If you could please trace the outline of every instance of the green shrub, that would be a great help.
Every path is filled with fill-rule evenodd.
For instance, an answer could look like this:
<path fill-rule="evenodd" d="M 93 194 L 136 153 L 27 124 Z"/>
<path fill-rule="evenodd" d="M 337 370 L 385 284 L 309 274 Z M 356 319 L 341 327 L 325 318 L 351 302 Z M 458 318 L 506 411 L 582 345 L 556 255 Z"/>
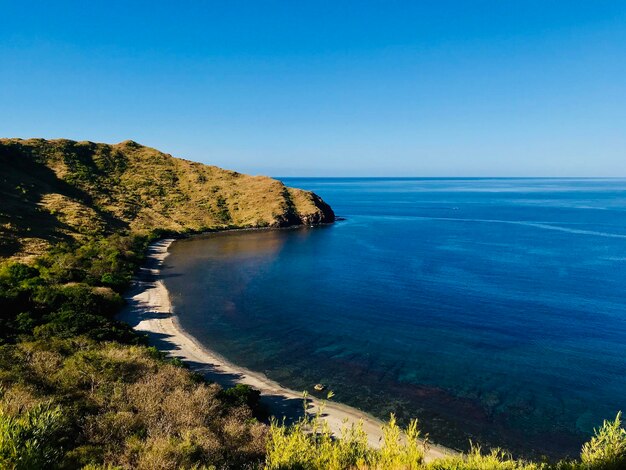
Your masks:
<path fill-rule="evenodd" d="M 626 430 L 622 427 L 621 416 L 621 411 L 612 422 L 605 420 L 601 428 L 595 430 L 594 435 L 591 440 L 584 444 L 581 453 L 581 461 L 584 469 L 600 469 L 605 470 L 622 469 L 626 468 Z"/>
<path fill-rule="evenodd" d="M 238 384 L 233 387 L 223 390 L 220 396 L 225 402 L 235 406 L 248 406 L 250 409 L 255 410 L 259 408 L 260 392 L 246 384 Z"/>
<path fill-rule="evenodd" d="M 377 454 L 377 459 L 376 466 L 384 469 L 389 468 L 400 468 L 408 470 L 412 470 L 420 468 L 424 457 L 425 444 L 420 439 L 417 420 L 413 420 L 407 428 L 404 436 L 402 436 L 402 431 L 398 426 L 394 415 L 392 414 L 388 423 L 383 428 L 383 444 L 380 450 Z"/>
<path fill-rule="evenodd" d="M 426 443 L 422 440 L 415 420 L 403 431 L 397 426 L 394 416 L 383 427 L 383 442 L 379 449 L 369 448 L 361 425 L 344 427 L 339 436 L 333 436 L 326 422 L 321 419 L 323 408 L 313 417 L 306 416 L 291 427 L 275 421 L 271 422 L 266 455 L 266 470 L 320 470 L 324 469 L 341 470 L 501 470 L 609 470 L 626 469 L 626 432 L 621 423 L 621 413 L 612 421 L 606 421 L 590 441 L 583 446 L 580 461 L 561 461 L 553 464 L 532 462 L 513 458 L 508 452 L 497 449 L 482 454 L 480 447 L 473 447 L 469 453 L 442 458 L 426 463 L 424 459 Z"/>
<path fill-rule="evenodd" d="M 39 270 L 20 262 L 9 261 L 0 265 L 0 286 L 5 289 L 11 289 L 28 288 L 27 281 L 31 280 L 39 275 Z"/>
<path fill-rule="evenodd" d="M 498 449 L 495 449 L 487 453 L 482 453 L 480 447 L 474 447 L 467 455 L 463 455 L 436 460 L 428 465 L 428 470 L 538 470 L 546 468 L 546 464 L 540 464 L 513 459 L 510 454 Z"/>
<path fill-rule="evenodd" d="M 270 427 L 266 460 L 266 469 L 271 470 L 301 469 L 306 470 L 342 470 L 346 469 L 414 470 L 423 468 L 425 442 L 421 440 L 416 421 L 412 421 L 404 432 L 399 428 L 393 414 L 383 429 L 383 441 L 379 450 L 370 447 L 361 422 L 355 425 L 343 425 L 339 436 L 334 436 L 327 423 L 322 417 L 324 413 L 324 402 L 317 413 L 312 418 L 307 414 L 299 421 L 291 426 L 273 421 Z"/>
<path fill-rule="evenodd" d="M 40 405 L 17 416 L 11 416 L 0 408 L 0 468 L 13 469 L 17 470 L 22 469 L 27 470 L 50 467 L 57 463 L 63 455 L 63 448 L 60 446 L 65 424 L 60 406 L 54 407 L 49 403 Z"/>
<path fill-rule="evenodd" d="M 147 237 L 113 235 L 107 238 L 90 240 L 79 246 L 60 244 L 51 249 L 49 253 L 36 259 L 32 265 L 9 261 L 0 264 L 0 342 L 15 342 L 19 336 L 35 336 L 39 338 L 50 338 L 56 336 L 67 338 L 80 335 L 87 335 L 95 339 L 136 343 L 142 340 L 129 328 L 112 319 L 124 301 L 118 293 L 125 289 L 143 257 L 142 253 L 147 242 Z"/>

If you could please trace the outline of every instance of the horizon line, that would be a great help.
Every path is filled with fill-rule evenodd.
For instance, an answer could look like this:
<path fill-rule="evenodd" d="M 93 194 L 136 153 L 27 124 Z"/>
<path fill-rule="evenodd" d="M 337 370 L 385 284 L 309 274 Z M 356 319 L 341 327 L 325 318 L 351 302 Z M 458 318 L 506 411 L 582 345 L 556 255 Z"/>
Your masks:
<path fill-rule="evenodd" d="M 407 180 L 416 179 L 424 180 L 455 179 L 461 180 L 466 179 L 473 179 L 477 180 L 486 179 L 541 179 L 545 180 L 564 179 L 573 179 L 604 180 L 608 179 L 615 180 L 626 179 L 626 176 L 295 176 L 291 176 L 270 176 L 270 178 L 279 179 L 403 179 Z"/>

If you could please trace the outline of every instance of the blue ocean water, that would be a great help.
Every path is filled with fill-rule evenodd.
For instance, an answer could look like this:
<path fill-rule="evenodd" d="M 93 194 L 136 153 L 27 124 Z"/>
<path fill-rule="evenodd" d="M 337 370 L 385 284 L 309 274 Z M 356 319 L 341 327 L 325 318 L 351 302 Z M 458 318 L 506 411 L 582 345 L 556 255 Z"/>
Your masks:
<path fill-rule="evenodd" d="M 402 420 L 417 416 L 433 441 L 466 449 L 470 440 L 489 446 L 501 446 L 523 455 L 575 455 L 597 425 L 626 406 L 626 179 L 300 179 L 290 178 L 285 184 L 317 192 L 345 219 L 331 226 L 294 230 L 239 232 L 187 239 L 174 243 L 166 263 L 167 283 L 183 328 L 231 360 L 261 372 L 289 387 L 304 390 L 321 381 L 335 391 L 336 399 L 384 418 L 394 411 Z"/>

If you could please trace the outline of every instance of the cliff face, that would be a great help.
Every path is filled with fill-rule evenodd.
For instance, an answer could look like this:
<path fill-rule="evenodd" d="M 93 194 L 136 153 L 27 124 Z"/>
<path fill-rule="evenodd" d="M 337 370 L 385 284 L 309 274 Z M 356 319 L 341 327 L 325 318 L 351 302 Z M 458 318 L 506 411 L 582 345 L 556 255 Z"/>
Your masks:
<path fill-rule="evenodd" d="M 174 157 L 130 141 L 113 145 L 65 140 L 22 139 L 0 139 L 0 256 L 38 254 L 51 243 L 122 230 L 145 232 L 155 229 L 188 232 L 230 227 L 279 227 L 304 224 L 308 225 L 334 222 L 334 212 L 321 198 L 310 192 L 287 187 L 279 181 L 266 177 L 246 175 Z"/>

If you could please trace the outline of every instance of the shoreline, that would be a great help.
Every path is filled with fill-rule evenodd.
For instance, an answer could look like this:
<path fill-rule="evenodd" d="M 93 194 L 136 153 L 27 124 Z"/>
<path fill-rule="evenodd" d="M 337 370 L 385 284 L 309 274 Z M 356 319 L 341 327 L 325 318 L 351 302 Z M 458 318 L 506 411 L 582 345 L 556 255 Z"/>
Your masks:
<path fill-rule="evenodd" d="M 227 388 L 239 383 L 249 385 L 261 392 L 261 402 L 273 416 L 279 419 L 284 418 L 287 423 L 295 421 L 303 415 L 302 393 L 284 387 L 261 373 L 252 371 L 234 364 L 205 346 L 183 329 L 174 313 L 167 289 L 160 275 L 161 266 L 168 253 L 169 246 L 174 242 L 175 238 L 166 238 L 150 244 L 147 251 L 146 260 L 125 296 L 127 304 L 117 318 L 131 325 L 137 332 L 147 335 L 150 344 L 156 347 L 171 357 L 178 358 L 209 380 Z M 383 422 L 367 413 L 344 404 L 328 401 L 324 405 L 323 416 L 333 433 L 338 433 L 343 426 L 363 421 L 363 429 L 367 435 L 370 446 L 379 448 L 382 437 L 381 426 Z M 456 451 L 429 442 L 425 455 L 426 461 L 457 454 Z M 321 404 L 321 400 L 309 395 L 307 413 L 314 413 Z"/>

